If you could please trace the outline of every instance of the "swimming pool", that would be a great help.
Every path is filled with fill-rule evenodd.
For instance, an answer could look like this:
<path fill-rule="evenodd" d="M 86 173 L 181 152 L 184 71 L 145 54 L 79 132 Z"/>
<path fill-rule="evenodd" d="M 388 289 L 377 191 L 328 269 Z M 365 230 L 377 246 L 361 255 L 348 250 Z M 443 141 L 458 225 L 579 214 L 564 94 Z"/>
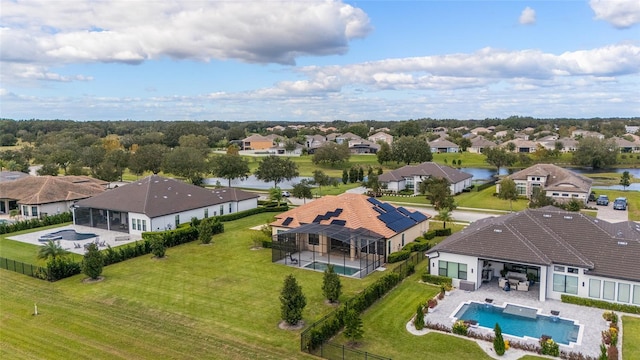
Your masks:
<path fill-rule="evenodd" d="M 530 308 L 511 304 L 501 307 L 489 304 L 473 302 L 463 304 L 455 314 L 454 317 L 462 320 L 473 320 L 477 321 L 479 326 L 494 329 L 496 322 L 501 326 L 502 333 L 518 337 L 529 337 L 538 339 L 543 335 L 548 335 L 557 343 L 565 345 L 569 345 L 572 343 L 579 343 L 579 339 L 582 325 L 577 325 L 574 321 L 560 318 L 555 316 L 540 315 L 538 309 Z"/>
<path fill-rule="evenodd" d="M 57 240 L 61 239 L 64 240 L 84 240 L 96 237 L 98 235 L 91 233 L 77 233 L 75 230 L 70 229 L 66 230 L 62 230 L 44 235 L 39 238 L 40 241 Z"/>
<path fill-rule="evenodd" d="M 342 275 L 352 276 L 361 270 L 357 268 L 348 267 L 335 264 L 332 264 L 335 272 Z M 327 268 L 328 264 L 320 262 L 314 261 L 304 266 L 305 268 L 312 269 L 324 272 Z"/>

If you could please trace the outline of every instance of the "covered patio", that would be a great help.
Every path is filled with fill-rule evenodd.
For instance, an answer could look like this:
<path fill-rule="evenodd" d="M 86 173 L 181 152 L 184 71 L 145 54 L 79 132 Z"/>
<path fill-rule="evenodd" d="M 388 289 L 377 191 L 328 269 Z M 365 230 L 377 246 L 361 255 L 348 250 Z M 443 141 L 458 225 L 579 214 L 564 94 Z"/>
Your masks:
<path fill-rule="evenodd" d="M 332 264 L 338 274 L 362 278 L 383 264 L 385 257 L 385 238 L 381 235 L 364 228 L 350 229 L 338 224 L 325 225 L 317 223 L 312 223 L 273 235 L 272 262 L 279 262 L 287 265 L 322 270 L 326 269 L 326 264 Z"/>
<path fill-rule="evenodd" d="M 74 223 L 78 225 L 102 229 L 112 231 L 128 233 L 129 227 L 129 219 L 128 212 L 124 212 L 112 210 L 73 206 Z"/>

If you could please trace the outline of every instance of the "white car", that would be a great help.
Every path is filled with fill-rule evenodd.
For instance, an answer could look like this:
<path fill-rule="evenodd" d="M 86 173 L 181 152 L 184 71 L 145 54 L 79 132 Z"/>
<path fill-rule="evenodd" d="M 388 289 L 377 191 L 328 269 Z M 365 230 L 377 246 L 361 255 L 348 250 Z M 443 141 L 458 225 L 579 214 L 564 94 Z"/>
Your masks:
<path fill-rule="evenodd" d="M 285 197 L 290 197 L 291 195 L 289 191 L 282 191 L 282 196 Z"/>

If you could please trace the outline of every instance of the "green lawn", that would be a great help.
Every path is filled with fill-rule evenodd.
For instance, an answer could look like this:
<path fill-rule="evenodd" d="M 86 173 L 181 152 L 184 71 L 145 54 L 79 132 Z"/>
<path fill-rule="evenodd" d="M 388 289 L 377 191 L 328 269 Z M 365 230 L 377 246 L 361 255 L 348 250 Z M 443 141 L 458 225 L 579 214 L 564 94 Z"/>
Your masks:
<path fill-rule="evenodd" d="M 40 231 L 48 229 L 52 229 L 71 224 L 69 223 L 65 223 L 63 224 L 53 225 L 45 227 L 17 232 L 9 234 L 4 234 L 0 235 L 0 257 L 2 257 L 30 264 L 42 266 L 46 266 L 46 261 L 37 258 L 37 255 L 39 246 L 18 241 L 6 239 L 8 237 L 36 231 Z M 76 254 L 71 254 L 78 260 L 82 257 Z"/>
<path fill-rule="evenodd" d="M 622 359 L 636 359 L 640 358 L 640 318 L 636 317 L 628 316 L 622 316 L 623 332 Z"/>
<path fill-rule="evenodd" d="M 206 246 L 195 242 L 168 249 L 166 259 L 156 261 L 148 255 L 106 267 L 103 273 L 105 280 L 95 284 L 83 284 L 81 275 L 50 283 L 0 269 L 0 337 L 3 343 L 0 352 L 1 358 L 87 358 L 102 359 L 121 358 L 154 359 L 162 358 L 199 359 L 205 358 L 242 359 L 252 358 L 293 359 L 304 357 L 299 351 L 299 331 L 284 331 L 276 328 L 280 319 L 279 294 L 284 276 L 294 273 L 309 301 L 303 315 L 306 322 L 312 322 L 333 309 L 324 304 L 321 292 L 322 273 L 271 264 L 271 250 L 250 250 L 252 243 L 250 227 L 265 223 L 274 214 L 261 214 L 225 224 L 226 232 L 214 237 L 214 245 Z M 383 275 L 376 272 L 365 279 L 342 278 L 345 299 Z M 32 316 L 34 303 L 38 304 L 40 316 Z"/>

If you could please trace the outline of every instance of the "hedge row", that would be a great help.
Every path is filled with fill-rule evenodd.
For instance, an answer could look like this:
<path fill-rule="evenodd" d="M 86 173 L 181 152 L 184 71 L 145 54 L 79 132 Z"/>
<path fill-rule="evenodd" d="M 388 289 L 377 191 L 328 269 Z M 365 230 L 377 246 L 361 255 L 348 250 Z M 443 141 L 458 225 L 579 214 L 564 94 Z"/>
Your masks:
<path fill-rule="evenodd" d="M 443 276 L 434 275 L 430 274 L 425 271 L 425 273 L 423 273 L 421 278 L 423 282 L 428 283 L 439 285 L 452 285 L 452 278 L 447 277 Z"/>
<path fill-rule="evenodd" d="M 50 260 L 47 264 L 46 268 L 42 268 L 34 274 L 35 277 L 43 280 L 54 281 L 73 276 L 81 273 L 81 264 L 74 261 L 68 258 L 64 257 L 58 257 Z"/>
<path fill-rule="evenodd" d="M 353 309 L 359 313 L 365 310 L 399 283 L 402 279 L 401 275 L 397 273 L 389 273 L 366 288 L 361 292 L 341 305 L 335 312 L 331 313 L 329 317 L 323 321 L 321 325 L 313 328 L 309 330 L 309 334 L 305 338 L 307 342 L 302 347 L 310 352 L 337 334 L 344 325 L 348 310 Z"/>
<path fill-rule="evenodd" d="M 627 313 L 636 314 L 640 314 L 640 306 L 629 305 L 609 302 L 600 300 L 585 298 L 578 297 L 569 295 L 561 295 L 561 301 L 565 303 L 592 307 L 609 310 Z"/>
<path fill-rule="evenodd" d="M 412 242 L 407 244 L 399 251 L 393 253 L 389 255 L 387 259 L 387 263 L 394 263 L 405 260 L 409 258 L 412 252 L 417 252 L 429 250 L 430 246 L 428 240 L 423 237 L 419 237 Z"/>
<path fill-rule="evenodd" d="M 430 240 L 436 237 L 443 236 L 449 236 L 453 233 L 451 228 L 445 228 L 443 229 L 436 229 L 428 231 L 423 234 L 423 238 L 427 240 Z"/>
<path fill-rule="evenodd" d="M 288 206 L 285 204 L 279 207 L 275 206 L 271 207 L 260 207 L 239 212 L 223 215 L 217 217 L 223 222 L 231 221 L 257 214 L 267 212 L 282 212 L 288 210 Z"/>
<path fill-rule="evenodd" d="M 39 219 L 36 218 L 27 220 L 19 221 L 13 223 L 7 224 L 0 224 L 0 234 L 4 234 L 19 231 L 35 228 L 51 225 L 64 223 L 67 222 L 71 222 L 73 219 L 71 212 L 60 213 L 60 214 L 45 216 L 43 218 Z"/>

